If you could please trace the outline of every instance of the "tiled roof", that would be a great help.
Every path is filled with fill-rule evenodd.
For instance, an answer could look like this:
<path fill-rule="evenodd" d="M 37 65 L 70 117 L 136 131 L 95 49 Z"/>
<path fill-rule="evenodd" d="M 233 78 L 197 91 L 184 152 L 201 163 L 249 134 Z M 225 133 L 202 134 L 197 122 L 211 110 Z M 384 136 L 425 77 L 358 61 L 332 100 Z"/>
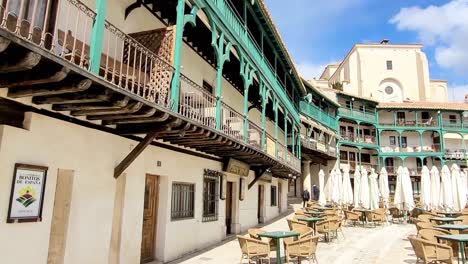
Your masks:
<path fill-rule="evenodd" d="M 390 109 L 420 109 L 441 110 L 452 110 L 467 111 L 468 109 L 468 104 L 466 103 L 444 102 L 404 102 L 402 103 L 379 103 L 377 107 L 379 108 Z"/>
<path fill-rule="evenodd" d="M 375 99 L 368 97 L 360 96 L 342 91 L 335 91 L 339 94 L 341 94 L 349 97 L 353 97 L 355 98 L 364 100 L 376 103 L 377 103 L 379 102 Z"/>
<path fill-rule="evenodd" d="M 340 107 L 340 105 L 337 101 L 336 103 L 336 99 L 332 98 L 331 98 L 327 95 L 323 93 L 322 92 L 319 88 L 314 87 L 310 82 L 311 81 L 305 80 L 303 77 L 302 79 L 305 85 L 314 91 L 318 94 L 323 97 L 328 101 L 337 107 Z"/>

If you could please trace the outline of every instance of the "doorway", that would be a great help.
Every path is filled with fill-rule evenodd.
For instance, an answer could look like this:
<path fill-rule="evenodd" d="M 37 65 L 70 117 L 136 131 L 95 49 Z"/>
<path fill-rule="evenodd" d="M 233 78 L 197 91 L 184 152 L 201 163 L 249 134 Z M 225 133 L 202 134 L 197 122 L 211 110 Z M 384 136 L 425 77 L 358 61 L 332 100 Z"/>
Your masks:
<path fill-rule="evenodd" d="M 233 200 L 232 196 L 233 192 L 233 183 L 231 182 L 227 182 L 226 189 L 226 213 L 225 211 L 226 218 L 225 216 L 226 222 L 226 234 L 232 234 L 232 228 L 231 230 L 232 222 L 232 216 Z"/>
<path fill-rule="evenodd" d="M 263 223 L 264 221 L 264 213 L 263 215 L 264 207 L 264 187 L 263 185 L 259 185 L 258 188 L 258 210 L 257 215 L 258 219 L 258 223 Z"/>
<path fill-rule="evenodd" d="M 158 201 L 159 197 L 159 177 L 155 175 L 146 175 L 145 185 L 144 204 L 143 222 L 142 231 L 141 258 L 141 263 L 146 263 L 154 260 L 154 252 L 156 244 L 155 241 L 157 230 Z"/>

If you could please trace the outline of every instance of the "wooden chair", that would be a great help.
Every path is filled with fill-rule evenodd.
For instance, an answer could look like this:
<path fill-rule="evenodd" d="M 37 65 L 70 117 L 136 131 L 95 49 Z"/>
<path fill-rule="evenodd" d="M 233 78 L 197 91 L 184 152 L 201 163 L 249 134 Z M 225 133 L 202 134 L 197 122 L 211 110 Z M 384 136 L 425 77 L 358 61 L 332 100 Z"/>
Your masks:
<path fill-rule="evenodd" d="M 302 226 L 308 227 L 308 226 L 307 222 L 303 221 L 300 221 L 296 219 L 298 218 L 294 218 L 292 219 L 288 219 L 288 223 L 290 226 L 290 230 L 297 229 L 295 228 L 300 228 Z"/>
<path fill-rule="evenodd" d="M 409 236 L 408 239 L 409 239 L 414 251 L 417 258 L 417 264 L 420 260 L 425 264 L 434 262 L 435 261 L 449 263 L 451 264 L 452 262 L 453 255 L 451 247 L 443 244 L 431 242 L 431 241 L 415 237 L 416 236 Z"/>
<path fill-rule="evenodd" d="M 431 214 L 423 213 L 425 214 L 420 214 L 417 218 L 422 221 L 429 222 L 431 222 L 430 219 L 436 217 L 438 217 Z"/>
<path fill-rule="evenodd" d="M 298 238 L 299 239 L 310 237 L 311 237 L 314 235 L 314 231 L 311 227 L 305 226 L 300 226 L 291 230 L 292 232 L 296 232 L 300 234 Z M 296 240 L 294 237 L 288 237 L 283 239 L 284 244 L 286 249 L 286 244 Z"/>
<path fill-rule="evenodd" d="M 291 258 L 297 258 L 300 264 L 302 259 L 307 260 L 310 264 L 312 259 L 313 263 L 318 263 L 316 256 L 317 244 L 318 244 L 319 236 L 312 237 L 308 237 L 297 240 L 292 242 L 287 245 L 286 258 L 286 263 L 289 263 Z"/>
<path fill-rule="evenodd" d="M 405 216 L 404 213 L 397 208 L 395 207 L 391 208 L 389 208 L 390 215 L 392 216 L 392 222 L 393 224 L 395 219 L 396 219 L 400 220 L 400 224 L 401 223 Z"/>
<path fill-rule="evenodd" d="M 369 213 L 369 220 L 374 223 L 374 226 L 376 223 L 380 223 L 380 224 L 384 223 L 386 219 L 385 215 L 386 211 L 384 208 L 379 208 L 374 210 L 370 212 Z"/>
<path fill-rule="evenodd" d="M 242 264 L 245 258 L 250 262 L 253 261 L 264 263 L 262 262 L 266 259 L 270 264 L 270 260 L 269 256 L 270 252 L 270 247 L 269 243 L 261 240 L 250 238 L 249 235 L 243 236 L 237 236 L 241 250 L 241 258 L 240 263 Z"/>
<path fill-rule="evenodd" d="M 323 212 L 326 214 L 333 214 L 337 215 L 337 210 L 335 209 L 325 209 Z"/>
<path fill-rule="evenodd" d="M 424 228 L 419 230 L 419 236 L 424 239 L 434 242 L 438 242 L 436 236 L 439 235 L 449 235 L 451 234 L 449 231 L 441 229 L 435 228 Z"/>
<path fill-rule="evenodd" d="M 421 222 L 416 223 L 416 227 L 418 232 L 418 234 L 421 229 L 433 228 L 434 226 L 434 224 L 429 222 L 425 222 L 421 221 Z"/>
<path fill-rule="evenodd" d="M 360 218 L 361 215 L 356 212 L 346 210 L 344 211 L 345 219 L 346 223 L 348 223 L 348 221 L 352 221 L 354 226 L 359 222 Z"/>

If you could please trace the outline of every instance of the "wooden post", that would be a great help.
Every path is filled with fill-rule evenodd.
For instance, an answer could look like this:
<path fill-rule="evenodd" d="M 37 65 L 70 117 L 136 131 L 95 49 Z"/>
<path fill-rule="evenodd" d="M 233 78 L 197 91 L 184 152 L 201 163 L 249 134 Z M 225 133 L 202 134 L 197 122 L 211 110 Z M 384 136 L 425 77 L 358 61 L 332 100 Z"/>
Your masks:
<path fill-rule="evenodd" d="M 92 31 L 90 46 L 90 71 L 95 74 L 99 75 L 101 57 L 104 32 L 105 21 L 106 11 L 106 0 L 96 0 L 96 14 L 93 26 Z"/>
<path fill-rule="evenodd" d="M 275 97 L 273 97 L 273 103 L 275 119 L 275 129 L 274 133 L 275 137 L 275 157 L 278 158 L 278 111 L 279 113 L 278 106 L 278 99 Z"/>

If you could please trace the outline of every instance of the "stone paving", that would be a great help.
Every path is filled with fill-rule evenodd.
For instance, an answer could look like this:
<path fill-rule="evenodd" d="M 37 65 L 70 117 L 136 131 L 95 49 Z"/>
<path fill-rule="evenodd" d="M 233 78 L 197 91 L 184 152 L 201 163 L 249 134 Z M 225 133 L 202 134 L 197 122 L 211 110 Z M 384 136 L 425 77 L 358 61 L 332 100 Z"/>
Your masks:
<path fill-rule="evenodd" d="M 343 230 L 345 238 L 339 232 L 339 239 L 329 243 L 319 242 L 317 253 L 317 258 L 319 263 L 354 264 L 367 263 L 383 263 L 387 264 L 416 263 L 416 259 L 409 242 L 406 237 L 411 234 L 415 234 L 416 230 L 413 224 L 387 224 L 383 226 L 371 227 L 359 227 L 345 226 Z M 193 254 L 182 259 L 171 263 L 172 264 L 224 264 L 239 263 L 241 252 L 235 236 L 227 239 L 222 243 L 200 252 Z M 288 215 L 280 218 L 261 228 L 269 231 L 277 231 L 288 230 L 286 218 L 292 215 Z M 273 251 L 270 256 L 272 257 L 271 264 L 276 263 L 275 258 L 275 254 Z M 247 263 L 246 259 L 243 263 Z M 301 263 L 308 263 L 304 261 Z"/>

